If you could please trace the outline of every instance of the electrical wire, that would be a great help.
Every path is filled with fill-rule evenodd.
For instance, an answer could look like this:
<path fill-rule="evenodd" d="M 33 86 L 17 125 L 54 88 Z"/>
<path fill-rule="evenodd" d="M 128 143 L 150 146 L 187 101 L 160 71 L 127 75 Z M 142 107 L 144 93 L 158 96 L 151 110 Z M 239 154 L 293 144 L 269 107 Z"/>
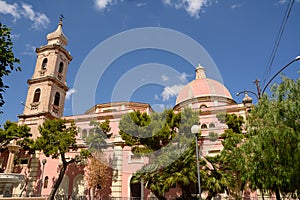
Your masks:
<path fill-rule="evenodd" d="M 268 63 L 262 79 L 263 81 L 262 87 L 264 87 L 267 79 L 270 75 L 271 69 L 277 52 L 279 45 L 281 39 L 284 31 L 285 29 L 286 24 L 290 15 L 292 8 L 294 4 L 294 0 L 290 0 L 286 10 L 285 15 L 283 19 L 274 45 L 273 48 L 270 58 L 268 61 Z"/>

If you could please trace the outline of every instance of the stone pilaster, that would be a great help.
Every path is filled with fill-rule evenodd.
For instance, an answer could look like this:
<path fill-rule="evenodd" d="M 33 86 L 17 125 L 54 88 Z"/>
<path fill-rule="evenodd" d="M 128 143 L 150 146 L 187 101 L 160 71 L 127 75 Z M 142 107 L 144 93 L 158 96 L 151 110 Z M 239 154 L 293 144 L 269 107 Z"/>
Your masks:
<path fill-rule="evenodd" d="M 113 142 L 114 146 L 113 165 L 113 174 L 111 190 L 112 190 L 112 197 L 118 198 L 122 197 L 122 169 L 123 155 L 123 151 L 122 147 L 124 143 L 124 141 L 122 140 L 120 135 L 116 135 Z"/>
<path fill-rule="evenodd" d="M 26 196 L 32 196 L 37 194 L 37 182 L 38 178 L 39 164 L 39 154 L 37 153 L 33 155 L 31 159 L 29 171 L 27 183 Z"/>

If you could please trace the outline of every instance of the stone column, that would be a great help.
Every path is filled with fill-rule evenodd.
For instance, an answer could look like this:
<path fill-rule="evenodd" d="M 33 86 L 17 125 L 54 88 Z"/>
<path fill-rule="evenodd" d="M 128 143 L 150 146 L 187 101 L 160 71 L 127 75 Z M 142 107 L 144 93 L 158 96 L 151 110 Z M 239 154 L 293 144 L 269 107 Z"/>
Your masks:
<path fill-rule="evenodd" d="M 5 173 L 11 173 L 13 172 L 14 162 L 14 158 L 16 153 L 19 152 L 20 146 L 16 145 L 16 141 L 14 141 L 10 143 L 7 146 L 7 147 L 9 151 L 9 155 L 7 165 L 5 171 Z"/>
<path fill-rule="evenodd" d="M 124 141 L 122 140 L 120 135 L 118 134 L 119 135 L 115 135 L 114 140 L 112 143 L 114 144 L 113 151 L 114 151 L 113 160 L 113 168 L 112 187 L 111 186 L 112 193 L 112 197 L 118 198 L 122 197 L 122 169 L 123 155 L 123 151 L 122 147 L 124 143 Z"/>

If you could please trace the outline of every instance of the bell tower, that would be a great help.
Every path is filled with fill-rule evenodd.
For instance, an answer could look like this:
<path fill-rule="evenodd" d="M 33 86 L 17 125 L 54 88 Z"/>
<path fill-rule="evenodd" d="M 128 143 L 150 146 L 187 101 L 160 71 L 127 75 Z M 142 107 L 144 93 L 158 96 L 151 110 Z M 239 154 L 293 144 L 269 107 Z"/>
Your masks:
<path fill-rule="evenodd" d="M 66 77 L 69 64 L 73 57 L 70 54 L 65 48 L 68 42 L 67 38 L 62 31 L 63 22 L 61 17 L 57 28 L 54 32 L 47 34 L 47 44 L 36 49 L 37 57 L 35 68 L 32 78 L 27 81 L 28 85 L 28 91 L 26 101 L 24 108 L 23 114 L 19 115 L 19 122 L 23 124 L 27 124 L 32 128 L 33 137 L 36 137 L 37 126 L 43 123 L 47 119 L 62 118 L 64 108 L 64 104 L 66 93 L 69 89 L 66 84 Z"/>

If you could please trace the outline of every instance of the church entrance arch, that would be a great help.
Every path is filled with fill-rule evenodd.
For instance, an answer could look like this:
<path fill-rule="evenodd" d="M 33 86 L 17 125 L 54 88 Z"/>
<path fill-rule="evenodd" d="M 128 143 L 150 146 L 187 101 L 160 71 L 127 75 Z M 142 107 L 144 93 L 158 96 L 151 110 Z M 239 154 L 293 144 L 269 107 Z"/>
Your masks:
<path fill-rule="evenodd" d="M 141 184 L 140 182 L 136 183 L 132 183 L 132 179 L 131 177 L 130 184 L 130 197 L 134 199 L 140 199 L 141 197 Z"/>

